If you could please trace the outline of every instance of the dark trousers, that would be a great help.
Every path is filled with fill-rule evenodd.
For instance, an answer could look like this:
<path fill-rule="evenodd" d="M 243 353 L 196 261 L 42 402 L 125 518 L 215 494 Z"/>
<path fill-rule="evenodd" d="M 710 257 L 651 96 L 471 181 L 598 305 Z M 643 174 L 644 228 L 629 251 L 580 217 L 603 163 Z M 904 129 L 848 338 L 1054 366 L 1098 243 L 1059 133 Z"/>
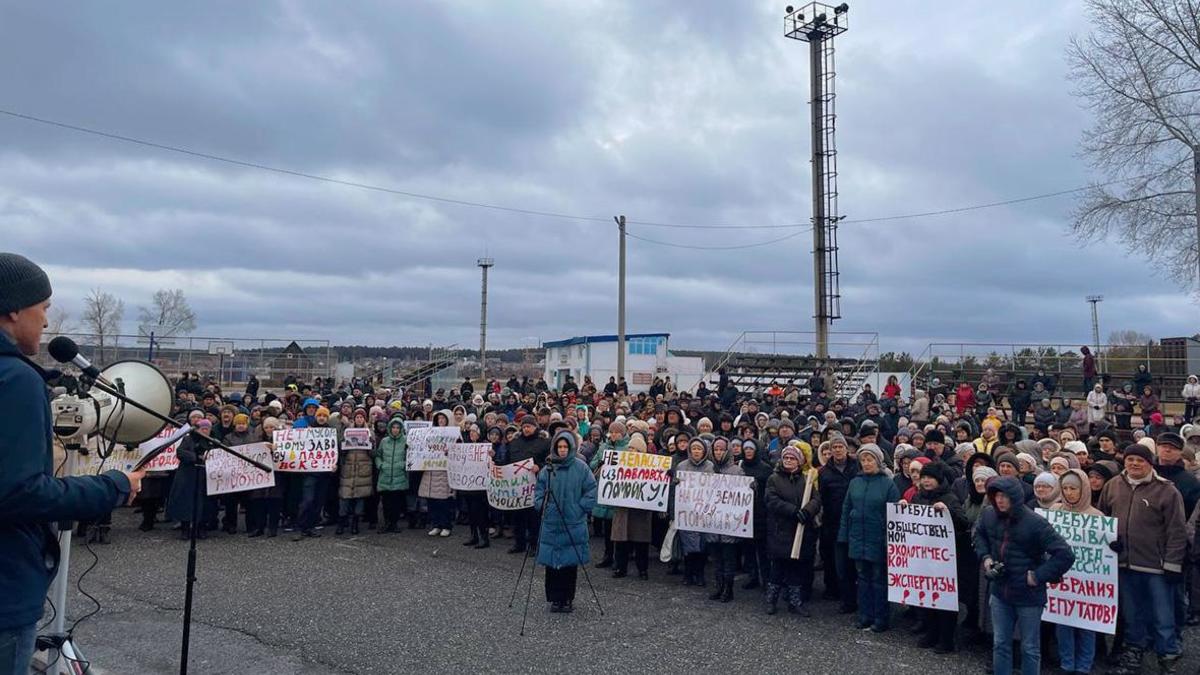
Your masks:
<path fill-rule="evenodd" d="M 642 542 L 615 542 L 615 550 L 616 570 L 627 573 L 631 550 L 639 573 L 647 573 L 649 556 L 648 554 L 649 544 Z"/>
<path fill-rule="evenodd" d="M 155 522 L 158 511 L 162 508 L 164 500 L 161 498 L 144 498 L 139 501 L 142 509 L 142 524 L 146 527 L 152 527 Z"/>
<path fill-rule="evenodd" d="M 1027 412 L 1028 408 L 1013 408 L 1013 420 L 1016 425 L 1023 427 L 1026 425 Z"/>
<path fill-rule="evenodd" d="M 854 561 L 856 569 L 856 581 L 858 596 L 858 615 L 861 622 L 870 623 L 879 628 L 885 628 L 889 626 L 890 611 L 888 603 L 888 596 L 886 575 L 887 571 L 885 563 L 862 560 Z"/>
<path fill-rule="evenodd" d="M 1191 423 L 1200 413 L 1200 400 L 1192 399 L 1188 399 L 1185 403 L 1185 411 L 1184 415 L 1186 423 Z"/>
<path fill-rule="evenodd" d="M 849 610 L 856 608 L 857 604 L 857 577 L 854 564 L 849 558 L 849 543 L 838 543 L 835 548 L 835 563 L 839 580 L 840 599 L 842 608 Z"/>
<path fill-rule="evenodd" d="M 710 545 L 710 554 L 714 562 L 715 569 L 714 573 L 717 583 L 731 583 L 736 575 L 738 543 L 714 543 Z"/>
<path fill-rule="evenodd" d="M 251 532 L 268 528 L 274 531 L 278 529 L 280 518 L 282 502 L 282 497 L 261 497 L 251 499 L 247 507 L 247 530 Z"/>
<path fill-rule="evenodd" d="M 431 498 L 427 499 L 429 511 L 430 525 L 440 529 L 451 529 L 453 517 L 452 515 L 453 503 L 453 498 L 441 499 L 436 499 Z"/>
<path fill-rule="evenodd" d="M 378 493 L 374 493 L 364 500 L 364 522 L 370 525 L 376 524 L 378 520 L 378 516 L 380 501 L 380 497 Z"/>
<path fill-rule="evenodd" d="M 345 518 L 349 516 L 353 516 L 358 517 L 362 516 L 365 511 L 365 498 L 343 498 L 339 500 L 339 518 Z"/>
<path fill-rule="evenodd" d="M 386 491 L 380 493 L 384 520 L 385 525 L 395 525 L 407 515 L 407 508 L 406 491 Z"/>
<path fill-rule="evenodd" d="M 486 492 L 480 491 L 463 492 L 466 504 L 468 523 L 471 529 L 472 537 L 487 542 L 489 538 L 488 528 L 489 522 L 488 505 Z"/>
<path fill-rule="evenodd" d="M 795 560 L 788 557 L 772 559 L 771 566 L 770 583 L 786 587 L 800 588 L 803 593 L 807 587 L 807 593 L 811 593 L 813 571 L 811 560 Z"/>
<path fill-rule="evenodd" d="M 305 473 L 302 481 L 296 527 L 301 530 L 310 530 L 315 527 L 325 501 L 325 493 L 326 483 L 324 474 L 314 473 Z"/>
<path fill-rule="evenodd" d="M 242 495 L 237 493 L 222 495 L 220 501 L 224 511 L 221 524 L 223 529 L 227 531 L 234 532 L 237 530 L 239 511 L 242 501 Z"/>
<path fill-rule="evenodd" d="M 953 650 L 955 646 L 955 634 L 958 616 L 957 611 L 939 610 L 928 608 L 919 608 L 921 615 L 921 623 L 925 637 L 942 648 Z"/>
<path fill-rule="evenodd" d="M 819 552 L 823 566 L 822 571 L 825 597 L 831 598 L 841 598 L 841 583 L 842 579 L 839 575 L 837 560 L 837 547 L 836 536 L 837 528 L 831 523 L 826 523 L 821 532 L 819 539 Z M 833 531 L 828 536 L 825 531 Z"/>
<path fill-rule="evenodd" d="M 743 539 L 741 544 L 745 568 L 747 572 L 765 584 L 770 578 L 770 558 L 766 549 L 765 536 L 752 539 Z"/>
<path fill-rule="evenodd" d="M 577 565 L 559 568 L 546 567 L 545 572 L 545 593 L 547 602 L 572 603 L 575 597 L 578 569 Z"/>
<path fill-rule="evenodd" d="M 595 518 L 595 524 L 599 534 L 603 535 L 604 539 L 604 552 L 603 561 L 612 561 L 614 553 L 614 544 L 611 538 L 612 521 L 611 518 Z"/>
<path fill-rule="evenodd" d="M 532 508 L 511 511 L 512 519 L 514 546 L 521 548 L 529 546 L 536 546 L 537 542 L 539 523 L 538 512 Z"/>

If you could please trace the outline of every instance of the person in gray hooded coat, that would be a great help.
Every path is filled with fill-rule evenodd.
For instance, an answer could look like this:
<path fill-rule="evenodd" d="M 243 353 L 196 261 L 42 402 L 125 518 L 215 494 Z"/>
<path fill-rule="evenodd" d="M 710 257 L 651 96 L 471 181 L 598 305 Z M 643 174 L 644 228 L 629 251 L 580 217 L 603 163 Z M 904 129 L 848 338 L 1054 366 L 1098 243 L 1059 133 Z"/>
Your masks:
<path fill-rule="evenodd" d="M 716 588 L 708 599 L 730 602 L 733 596 L 733 584 L 737 569 L 738 554 L 740 538 L 727 535 L 709 535 L 709 545 L 716 568 L 714 581 Z M 714 440 L 708 457 L 714 468 L 714 473 L 735 476 L 745 476 L 743 470 L 734 460 L 726 439 L 719 437 Z"/>
<path fill-rule="evenodd" d="M 677 534 L 677 539 L 684 557 L 685 570 L 683 584 L 689 585 L 706 586 L 705 576 L 706 556 L 705 548 L 707 535 L 697 532 L 680 530 Z M 715 473 L 713 463 L 708 459 L 709 451 L 708 442 L 700 438 L 690 440 L 687 458 L 677 464 L 673 471 L 676 475 L 672 481 L 678 485 L 679 480 L 677 476 L 679 472 Z"/>

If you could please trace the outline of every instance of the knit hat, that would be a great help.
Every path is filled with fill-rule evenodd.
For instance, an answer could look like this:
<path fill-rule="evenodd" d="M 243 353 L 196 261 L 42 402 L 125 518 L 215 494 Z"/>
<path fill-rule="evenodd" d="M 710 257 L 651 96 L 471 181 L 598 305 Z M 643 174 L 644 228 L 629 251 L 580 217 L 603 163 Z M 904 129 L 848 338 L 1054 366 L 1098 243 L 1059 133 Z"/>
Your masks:
<path fill-rule="evenodd" d="M 995 463 L 998 470 L 1000 464 L 1007 463 L 1013 466 L 1019 472 L 1020 466 L 1017 456 L 1010 453 L 1003 453 L 995 458 Z"/>
<path fill-rule="evenodd" d="M 1019 462 L 1022 461 L 1027 462 L 1033 469 L 1037 469 L 1040 465 L 1036 457 L 1031 454 L 1022 452 L 1016 455 L 1018 470 L 1020 466 Z"/>
<path fill-rule="evenodd" d="M 1177 449 L 1178 450 L 1182 450 L 1185 444 L 1183 437 L 1178 434 L 1169 432 L 1158 435 L 1157 442 L 1157 446 L 1168 445 Z"/>
<path fill-rule="evenodd" d="M 1147 462 L 1153 464 L 1155 460 L 1154 455 L 1148 447 L 1140 443 L 1136 443 L 1126 446 L 1124 453 L 1125 457 L 1136 456 L 1141 458 Z"/>
<path fill-rule="evenodd" d="M 212 428 L 212 422 L 206 418 L 198 419 L 194 426 L 199 429 L 202 428 Z"/>
<path fill-rule="evenodd" d="M 323 415 L 327 417 L 331 415 L 330 410 L 323 406 L 319 406 L 313 417 Z"/>
<path fill-rule="evenodd" d="M 1157 445 L 1153 438 L 1147 437 L 1140 438 L 1137 443 L 1145 447 L 1150 450 L 1152 454 L 1157 454 Z"/>
<path fill-rule="evenodd" d="M 941 430 L 934 428 L 924 435 L 926 443 L 945 443 L 945 438 L 944 434 Z"/>
<path fill-rule="evenodd" d="M 784 448 L 781 454 L 781 461 L 790 456 L 803 466 L 804 460 L 802 454 L 798 449 L 789 445 L 788 447 Z"/>
<path fill-rule="evenodd" d="M 15 253 L 0 252 L 0 314 L 19 311 L 42 302 L 50 298 L 52 294 L 50 281 L 44 270 L 25 257 Z"/>
<path fill-rule="evenodd" d="M 1086 444 L 1077 440 L 1076 440 L 1065 443 L 1063 450 L 1076 456 L 1081 453 L 1086 454 L 1089 452 Z M 1178 446 L 1182 448 L 1182 445 Z"/>
<path fill-rule="evenodd" d="M 529 426 L 538 427 L 538 424 L 535 416 L 531 414 L 526 414 L 521 418 L 520 422 L 520 426 L 524 426 L 529 425 Z"/>
<path fill-rule="evenodd" d="M 243 424 L 249 424 L 249 416 L 242 413 L 234 415 L 233 422 L 234 425 Z"/>
<path fill-rule="evenodd" d="M 971 443 L 961 443 L 956 445 L 954 451 L 955 455 L 961 456 L 965 458 L 975 453 L 975 446 Z"/>
<path fill-rule="evenodd" d="M 885 462 L 884 454 L 880 448 L 875 443 L 868 443 L 858 447 L 858 455 L 860 458 L 865 454 L 872 456 L 876 460 L 876 464 L 881 472 L 885 472 L 887 469 Z"/>
<path fill-rule="evenodd" d="M 922 467 L 920 474 L 921 478 L 928 477 L 932 477 L 936 479 L 940 485 L 945 479 L 945 474 L 942 462 L 930 462 Z"/>
<path fill-rule="evenodd" d="M 1054 486 L 1058 486 L 1058 478 L 1053 473 L 1047 472 L 1041 472 L 1034 480 L 1034 484 L 1035 486 L 1040 484 Z"/>
<path fill-rule="evenodd" d="M 995 469 L 987 466 L 977 466 L 972 473 L 972 480 L 978 480 L 982 477 L 985 481 L 999 476 Z"/>

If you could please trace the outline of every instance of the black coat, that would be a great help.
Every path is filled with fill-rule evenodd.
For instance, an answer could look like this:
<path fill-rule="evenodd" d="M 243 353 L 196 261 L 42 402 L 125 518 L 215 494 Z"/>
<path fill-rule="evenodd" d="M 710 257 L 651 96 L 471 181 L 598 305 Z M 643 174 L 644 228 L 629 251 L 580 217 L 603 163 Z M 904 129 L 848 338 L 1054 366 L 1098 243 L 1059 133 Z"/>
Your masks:
<path fill-rule="evenodd" d="M 185 522 L 193 521 L 198 476 L 200 493 L 199 502 L 202 515 L 207 510 L 205 504 L 208 498 L 205 493 L 206 487 L 206 480 L 203 467 L 197 466 L 198 457 L 194 440 L 190 434 L 180 441 L 177 451 L 179 465 L 175 472 L 166 507 L 166 517 L 170 520 Z"/>
<path fill-rule="evenodd" d="M 835 540 L 840 526 L 841 518 L 846 495 L 851 480 L 860 474 L 859 466 L 856 460 L 848 457 L 843 470 L 836 469 L 832 461 L 819 469 L 821 505 L 822 509 L 822 539 Z"/>
<path fill-rule="evenodd" d="M 767 483 L 774 470 L 770 464 L 756 454 L 755 461 L 743 460 L 740 465 L 744 474 L 755 478 L 754 489 L 754 507 L 753 511 L 754 539 L 761 539 L 766 536 L 768 516 L 766 506 L 766 493 Z"/>
<path fill-rule="evenodd" d="M 543 466 L 550 451 L 550 444 L 548 439 L 536 434 L 532 437 L 527 437 L 521 434 L 508 444 L 508 463 L 518 462 L 532 458 L 537 466 Z"/>
<path fill-rule="evenodd" d="M 769 555 L 773 558 L 789 558 L 796 533 L 806 481 L 805 472 L 785 473 L 781 463 L 767 480 L 766 505 L 768 516 L 767 544 Z M 820 514 L 822 505 L 816 486 L 813 494 L 804 509 L 808 519 L 801 547 L 801 558 L 811 558 L 817 537 L 816 528 L 816 517 Z"/>

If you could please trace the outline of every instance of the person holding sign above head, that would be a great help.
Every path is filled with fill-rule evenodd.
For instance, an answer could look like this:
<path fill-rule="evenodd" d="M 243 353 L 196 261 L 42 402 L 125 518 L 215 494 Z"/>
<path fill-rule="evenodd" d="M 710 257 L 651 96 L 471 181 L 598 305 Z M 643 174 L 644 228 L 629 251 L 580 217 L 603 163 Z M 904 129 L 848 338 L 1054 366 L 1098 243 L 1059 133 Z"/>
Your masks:
<path fill-rule="evenodd" d="M 538 543 L 537 563 L 546 566 L 545 591 L 547 602 L 551 603 L 551 613 L 572 612 L 579 566 L 590 562 L 587 516 L 597 502 L 597 482 L 587 465 L 577 457 L 577 439 L 570 431 L 562 431 L 555 436 L 544 470 L 537 474 L 534 508 L 541 511 L 542 517 Z"/>
<path fill-rule="evenodd" d="M 768 536 L 768 550 L 772 559 L 770 580 L 766 588 L 767 614 L 776 614 L 779 597 L 785 591 L 789 610 L 802 616 L 809 614 L 804 604 L 811 591 L 813 578 L 813 565 L 817 542 L 817 518 L 821 511 L 821 501 L 818 493 L 815 472 L 809 469 L 810 463 L 801 450 L 789 445 L 782 452 L 780 461 L 767 483 L 765 500 L 769 518 Z M 794 559 L 792 553 L 798 527 L 804 527 L 798 554 Z"/>
<path fill-rule="evenodd" d="M 956 549 L 964 547 L 964 535 L 969 532 L 969 525 L 962 503 L 951 490 L 947 467 L 941 462 L 934 461 L 921 468 L 917 494 L 912 498 L 911 503 L 933 507 L 935 511 L 948 513 L 955 532 Z M 933 647 L 936 653 L 945 654 L 955 651 L 955 636 L 957 624 L 957 607 L 952 611 L 929 608 L 921 608 L 920 637 L 916 646 L 923 648 Z M 956 554 L 956 560 L 964 557 Z"/>
<path fill-rule="evenodd" d="M 861 473 L 850 481 L 844 503 L 837 541 L 847 547 L 849 557 L 856 567 L 857 583 L 859 628 L 882 632 L 888 629 L 890 613 L 888 602 L 886 548 L 887 504 L 899 501 L 900 495 L 890 473 L 887 469 L 883 452 L 875 444 L 865 444 L 859 448 L 857 456 Z"/>
<path fill-rule="evenodd" d="M 974 547 L 990 584 L 990 605 L 993 627 L 993 671 L 995 675 L 1012 675 L 1014 630 L 1019 626 L 1021 638 L 1021 673 L 1040 673 L 1040 625 L 1047 598 L 1046 584 L 1060 580 L 1075 562 L 1075 556 L 1070 547 L 1049 523 L 1023 504 L 1025 494 L 1017 477 L 1001 475 L 987 485 L 987 494 L 993 505 L 984 510 L 974 530 Z"/>

